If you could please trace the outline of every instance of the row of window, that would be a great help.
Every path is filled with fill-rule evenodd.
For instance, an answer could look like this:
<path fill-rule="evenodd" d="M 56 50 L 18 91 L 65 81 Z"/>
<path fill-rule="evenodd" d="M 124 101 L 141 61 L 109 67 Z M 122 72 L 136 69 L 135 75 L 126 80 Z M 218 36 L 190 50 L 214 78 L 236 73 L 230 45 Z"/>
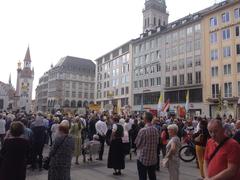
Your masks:
<path fill-rule="evenodd" d="M 127 75 L 125 76 L 123 76 L 119 79 L 113 79 L 112 82 L 112 87 L 115 87 L 121 85 L 119 84 L 124 85 L 129 83 L 129 76 Z M 108 85 L 107 87 L 109 87 Z"/>
<path fill-rule="evenodd" d="M 227 58 L 232 56 L 232 53 L 231 46 L 227 46 L 222 48 L 223 58 Z M 218 49 L 212 49 L 210 53 L 210 58 L 212 61 L 220 59 L 219 58 L 219 54 Z M 239 55 L 240 55 L 240 44 L 237 44 L 236 47 L 236 54 Z"/>
<path fill-rule="evenodd" d="M 98 65 L 98 72 L 107 71 L 112 68 L 119 65 L 126 63 L 129 61 L 129 53 L 124 55 L 123 55 L 109 62 L 102 65 Z"/>
<path fill-rule="evenodd" d="M 55 79 L 59 78 L 62 79 L 77 80 L 93 81 L 95 80 L 95 71 L 94 74 L 92 70 L 91 73 L 89 69 L 89 74 L 85 74 L 84 75 L 83 70 L 81 71 L 80 72 L 75 74 L 65 73 L 66 74 L 62 73 L 59 73 L 58 76 L 55 76 L 52 78 L 49 77 L 49 81 L 50 79 L 54 79 L 55 77 Z"/>
<path fill-rule="evenodd" d="M 187 29 L 182 29 L 177 32 L 175 32 L 164 37 L 160 37 L 155 39 L 152 39 L 150 40 L 135 46 L 134 49 L 134 54 L 141 53 L 147 51 L 148 51 L 157 47 L 168 45 L 170 45 L 170 43 L 175 43 L 179 41 L 179 39 L 183 39 L 187 37 L 186 36 L 190 37 L 193 36 L 194 33 L 192 32 L 195 32 L 195 39 L 200 39 L 200 32 L 201 28 L 200 24 L 197 24 L 192 27 L 188 27 Z"/>
<path fill-rule="evenodd" d="M 64 101 L 63 106 L 66 107 L 70 107 L 74 108 L 78 107 L 79 108 L 83 107 L 87 107 L 89 103 L 87 102 L 89 101 L 83 101 L 85 102 L 72 100 L 71 103 L 68 99 Z M 91 101 L 90 104 L 93 104 L 95 102 Z M 54 107 L 53 105 L 52 107 Z"/>
<path fill-rule="evenodd" d="M 189 85 L 193 84 L 193 73 L 187 73 L 187 82 L 185 82 L 185 76 L 184 74 L 180 74 L 179 77 L 179 82 L 178 80 L 178 76 L 176 75 L 172 76 L 172 80 L 171 81 L 171 77 L 166 77 L 165 86 L 166 87 L 174 87 L 179 85 L 180 86 L 186 85 L 184 84 L 187 83 Z M 195 72 L 195 84 L 200 84 L 201 82 L 201 72 L 199 71 L 197 72 Z"/>
<path fill-rule="evenodd" d="M 143 75 L 156 73 L 161 71 L 161 65 L 159 64 L 154 64 L 156 65 L 147 66 L 143 68 L 137 69 L 135 71 L 135 75 L 136 77 L 139 76 Z"/>
<path fill-rule="evenodd" d="M 170 87 L 179 86 L 177 85 L 183 86 L 187 83 L 189 85 L 193 84 L 193 74 L 191 73 L 187 73 L 187 81 L 186 83 L 185 81 L 185 76 L 184 74 L 180 74 L 179 77 L 179 81 L 177 75 L 172 76 L 172 80 L 171 81 L 171 77 L 166 77 L 165 86 L 166 87 Z M 160 86 L 161 84 L 161 77 L 155 77 L 157 78 L 143 79 L 145 80 L 134 81 L 134 87 L 135 89 L 145 87 L 149 87 Z M 195 84 L 200 84 L 201 82 L 201 72 L 199 71 L 197 72 L 195 72 Z"/>
<path fill-rule="evenodd" d="M 92 93 L 84 92 L 84 95 L 83 92 L 79 92 L 72 91 L 71 94 L 71 98 L 84 98 L 89 99 L 87 98 L 94 99 L 94 93 Z M 65 91 L 65 97 L 68 98 L 70 97 L 70 91 Z"/>
<path fill-rule="evenodd" d="M 201 60 L 200 55 L 196 55 L 194 58 L 194 65 L 193 62 L 193 57 L 187 57 L 186 61 L 186 66 L 185 64 L 185 59 L 180 59 L 178 63 L 177 61 L 172 62 L 172 69 L 171 67 L 171 63 L 166 63 L 165 70 L 165 72 L 176 71 L 179 69 L 181 69 L 180 70 L 185 68 L 185 66 L 188 68 L 192 68 L 194 66 L 196 67 L 201 65 Z M 144 75 L 148 74 L 152 74 L 157 73 L 161 71 L 161 66 L 159 62 L 158 64 L 156 64 L 144 67 L 145 68 L 136 69 L 135 72 L 135 77 Z"/>
<path fill-rule="evenodd" d="M 225 82 L 224 85 L 224 96 L 225 98 L 229 98 L 232 97 L 232 82 Z M 212 84 L 212 98 L 217 98 L 219 96 L 220 90 L 219 84 Z M 238 95 L 240 95 L 240 81 L 238 81 Z"/>
<path fill-rule="evenodd" d="M 72 82 L 70 83 L 70 81 L 66 81 L 65 84 L 65 88 L 70 89 L 70 84 L 71 84 L 72 89 L 76 89 L 78 84 L 78 88 L 81 89 L 84 87 L 85 89 L 89 89 L 87 88 L 90 87 L 90 89 L 94 89 L 94 83 L 90 83 L 78 82 Z M 48 85 L 51 86 L 51 84 Z"/>
<path fill-rule="evenodd" d="M 97 78 L 98 81 L 101 81 L 103 78 L 104 76 L 104 79 L 110 78 L 112 74 L 113 77 L 118 76 L 121 74 L 124 74 L 129 73 L 130 69 L 130 68 L 129 64 L 124 64 L 122 65 L 120 66 L 122 67 L 112 68 L 111 70 L 107 70 L 107 72 L 104 72 L 102 76 L 102 73 L 98 73 Z"/>
<path fill-rule="evenodd" d="M 148 87 L 152 86 L 150 87 L 156 86 L 160 86 L 161 84 L 161 77 L 156 77 L 158 78 L 152 78 L 143 80 L 135 81 L 134 82 L 134 87 L 135 89 L 143 87 Z"/>
<path fill-rule="evenodd" d="M 222 13 L 221 15 L 221 19 L 222 23 L 225 23 L 230 22 L 230 12 L 227 11 L 227 12 Z M 219 23 L 218 24 L 218 19 L 215 15 L 214 17 L 211 17 L 210 20 L 210 26 L 213 27 L 218 25 Z M 234 11 L 234 17 L 235 19 L 239 19 L 240 17 L 240 8 L 236 8 Z"/>
<path fill-rule="evenodd" d="M 229 98 L 233 96 L 232 93 L 232 82 L 225 82 L 224 85 L 224 94 L 223 94 L 225 98 Z M 219 84 L 212 84 L 212 98 L 216 98 L 218 97 L 220 92 L 220 88 Z M 238 81 L 237 84 L 237 96 L 240 96 L 240 81 Z"/>
<path fill-rule="evenodd" d="M 224 75 L 228 75 L 232 74 L 232 70 L 231 66 L 232 68 L 231 64 L 225 64 L 223 67 L 223 73 Z M 218 74 L 219 70 L 218 66 L 214 66 L 212 67 L 211 68 L 211 73 L 212 77 L 217 77 L 219 73 Z M 237 73 L 240 73 L 240 63 L 237 63 L 237 68 L 236 66 L 237 70 Z"/>
<path fill-rule="evenodd" d="M 231 32 L 230 28 L 225 28 L 227 29 L 223 29 L 222 32 L 222 39 L 225 40 L 232 38 L 231 37 Z M 213 44 L 218 42 L 218 36 L 217 32 L 212 32 L 210 35 L 210 42 Z M 239 31 L 240 27 L 239 25 L 237 26 L 235 26 L 235 36 L 238 37 L 240 36 L 240 35 Z"/>
<path fill-rule="evenodd" d="M 191 52 L 194 50 L 199 50 L 201 45 L 200 40 L 198 40 L 194 42 L 193 41 L 189 41 L 185 44 L 181 44 L 172 48 L 167 48 L 166 51 L 166 58 L 168 58 L 176 56 L 180 54 L 183 54 L 187 52 Z M 151 62 L 153 62 L 157 61 L 162 58 L 162 53 L 164 53 L 160 50 L 155 51 L 157 52 L 152 52 L 148 54 L 146 54 L 142 56 L 134 58 L 134 65 L 137 66 L 148 64 Z"/>

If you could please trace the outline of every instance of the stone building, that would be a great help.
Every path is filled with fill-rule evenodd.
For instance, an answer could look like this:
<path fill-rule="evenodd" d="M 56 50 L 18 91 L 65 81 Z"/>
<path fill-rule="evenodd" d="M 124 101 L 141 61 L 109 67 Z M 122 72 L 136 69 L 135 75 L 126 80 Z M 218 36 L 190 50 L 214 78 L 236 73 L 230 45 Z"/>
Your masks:
<path fill-rule="evenodd" d="M 16 95 L 17 98 L 18 96 L 18 100 L 17 105 L 18 109 L 28 112 L 31 111 L 32 96 L 32 92 L 34 75 L 34 70 L 35 69 L 31 68 L 31 59 L 29 47 L 28 48 L 25 55 L 23 69 L 21 66 L 21 62 L 18 63 L 17 76 Z"/>
<path fill-rule="evenodd" d="M 0 83 L 0 111 L 9 110 L 15 110 L 16 108 L 15 90 L 12 85 L 11 82 L 10 80 L 8 84 L 1 82 Z"/>
<path fill-rule="evenodd" d="M 68 111 L 76 111 L 80 108 L 87 108 L 89 104 L 94 103 L 94 98 L 95 76 L 95 64 L 91 60 L 69 56 L 60 59 L 58 63 L 45 73 L 39 80 L 39 84 L 36 89 L 36 109 L 43 111 L 50 111 L 60 109 L 64 109 Z"/>

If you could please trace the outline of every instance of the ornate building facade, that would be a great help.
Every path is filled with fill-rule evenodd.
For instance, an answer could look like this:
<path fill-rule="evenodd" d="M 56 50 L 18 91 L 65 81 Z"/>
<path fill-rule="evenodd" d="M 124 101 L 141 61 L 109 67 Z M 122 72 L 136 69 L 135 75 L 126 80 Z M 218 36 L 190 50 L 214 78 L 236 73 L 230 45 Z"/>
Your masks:
<path fill-rule="evenodd" d="M 95 64 L 91 60 L 69 56 L 67 56 L 60 59 L 58 63 L 49 70 L 39 79 L 39 83 L 36 89 L 36 100 L 35 102 L 36 106 L 36 110 L 40 110 L 45 112 L 60 109 L 64 109 L 67 111 L 76 111 L 82 108 L 87 108 L 89 104 L 93 104 L 94 102 L 95 73 Z"/>
<path fill-rule="evenodd" d="M 28 112 L 32 111 L 31 110 L 32 96 L 33 83 L 34 77 L 34 70 L 31 66 L 31 59 L 29 46 L 26 52 L 25 57 L 23 61 L 23 67 L 21 66 L 21 62 L 18 63 L 17 74 L 16 97 L 17 96 L 18 98 L 17 107 L 21 110 Z"/>

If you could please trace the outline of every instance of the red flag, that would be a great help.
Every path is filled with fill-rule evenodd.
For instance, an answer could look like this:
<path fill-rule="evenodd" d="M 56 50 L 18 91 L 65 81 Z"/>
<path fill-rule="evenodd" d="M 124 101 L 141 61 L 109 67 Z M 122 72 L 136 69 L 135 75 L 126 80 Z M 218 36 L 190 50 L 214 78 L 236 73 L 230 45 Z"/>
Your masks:
<path fill-rule="evenodd" d="M 164 105 L 163 108 L 163 112 L 167 112 L 168 108 L 169 110 L 170 104 L 170 100 L 168 99 Z"/>

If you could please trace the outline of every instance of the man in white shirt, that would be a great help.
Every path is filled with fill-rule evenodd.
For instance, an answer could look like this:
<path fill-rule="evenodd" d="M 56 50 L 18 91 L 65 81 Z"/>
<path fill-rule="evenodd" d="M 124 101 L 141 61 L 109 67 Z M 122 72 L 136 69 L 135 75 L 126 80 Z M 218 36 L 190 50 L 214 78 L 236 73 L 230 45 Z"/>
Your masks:
<path fill-rule="evenodd" d="M 101 118 L 96 122 L 95 126 L 96 132 L 99 137 L 99 140 L 101 144 L 99 154 L 99 158 L 96 160 L 102 160 L 102 158 L 104 151 L 104 145 L 106 137 L 106 134 L 108 129 L 105 120 L 106 122 L 107 117 L 105 116 L 101 116 Z"/>
<path fill-rule="evenodd" d="M 1 147 L 2 147 L 4 140 L 4 139 L 6 132 L 5 125 L 6 127 L 6 120 L 2 118 L 4 117 L 1 115 L 0 116 L 0 135 Z"/>

